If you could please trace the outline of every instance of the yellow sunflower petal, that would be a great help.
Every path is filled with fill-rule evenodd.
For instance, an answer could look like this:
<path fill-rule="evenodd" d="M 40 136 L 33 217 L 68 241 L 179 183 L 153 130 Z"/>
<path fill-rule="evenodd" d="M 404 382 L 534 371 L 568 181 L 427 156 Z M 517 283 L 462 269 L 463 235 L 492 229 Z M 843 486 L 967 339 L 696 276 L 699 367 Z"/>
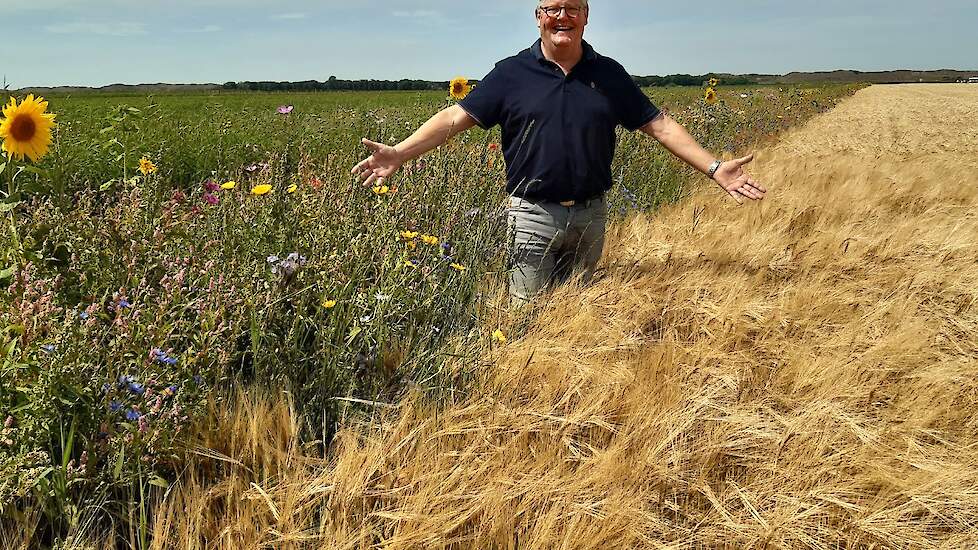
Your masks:
<path fill-rule="evenodd" d="M 45 113 L 48 103 L 39 96 L 36 100 L 31 93 L 19 105 L 15 98 L 11 97 L 9 102 L 3 109 L 4 120 L 0 123 L 0 137 L 3 141 L 2 149 L 18 160 L 23 160 L 25 154 L 34 163 L 38 162 L 45 156 L 52 141 L 51 134 L 51 128 L 57 125 L 53 122 L 56 115 Z"/>

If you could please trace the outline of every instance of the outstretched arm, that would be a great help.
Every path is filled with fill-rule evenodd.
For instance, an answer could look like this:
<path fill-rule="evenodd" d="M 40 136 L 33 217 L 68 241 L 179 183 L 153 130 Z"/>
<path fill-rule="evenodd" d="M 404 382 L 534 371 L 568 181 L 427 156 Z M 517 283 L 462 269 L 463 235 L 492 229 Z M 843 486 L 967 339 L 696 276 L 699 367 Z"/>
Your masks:
<path fill-rule="evenodd" d="M 715 157 L 696 142 L 684 127 L 667 115 L 661 114 L 640 129 L 658 141 L 677 157 L 706 175 Z M 753 160 L 753 154 L 742 158 L 723 162 L 714 174 L 713 179 L 733 198 L 741 205 L 744 197 L 753 200 L 760 200 L 764 198 L 767 189 L 744 172 L 742 167 Z"/>
<path fill-rule="evenodd" d="M 373 152 L 369 157 L 356 165 L 351 172 L 359 176 L 364 185 L 381 185 L 384 179 L 390 176 L 406 162 L 418 157 L 444 143 L 455 135 L 474 126 L 477 122 L 456 104 L 435 114 L 409 137 L 393 147 L 363 138 L 361 142 Z"/>

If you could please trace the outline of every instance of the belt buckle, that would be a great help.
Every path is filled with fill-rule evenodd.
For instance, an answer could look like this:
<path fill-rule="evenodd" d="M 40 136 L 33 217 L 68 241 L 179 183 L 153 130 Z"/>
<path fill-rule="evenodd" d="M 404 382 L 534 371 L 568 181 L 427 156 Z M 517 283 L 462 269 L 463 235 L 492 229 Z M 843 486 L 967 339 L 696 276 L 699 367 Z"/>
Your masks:
<path fill-rule="evenodd" d="M 562 206 L 567 207 L 571 207 L 575 206 L 576 202 L 577 201 L 571 200 L 569 201 L 563 201 L 559 203 Z"/>

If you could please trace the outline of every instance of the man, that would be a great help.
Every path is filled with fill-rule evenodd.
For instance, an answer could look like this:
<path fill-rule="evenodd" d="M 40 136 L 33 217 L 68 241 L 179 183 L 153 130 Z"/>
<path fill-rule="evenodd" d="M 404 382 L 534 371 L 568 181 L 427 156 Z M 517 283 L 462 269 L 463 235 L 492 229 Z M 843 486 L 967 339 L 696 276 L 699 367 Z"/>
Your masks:
<path fill-rule="evenodd" d="M 714 179 L 736 201 L 763 199 L 766 189 L 742 171 L 753 155 L 723 163 L 699 145 L 682 126 L 656 108 L 619 63 L 596 53 L 582 38 L 589 14 L 588 0 L 538 0 L 535 15 L 541 38 L 528 49 L 500 62 L 463 101 L 437 113 L 408 138 L 393 147 L 363 139 L 372 154 L 352 169 L 366 185 L 379 185 L 405 162 L 418 157 L 477 124 L 484 128 L 501 125 L 503 150 L 507 168 L 507 192 L 511 195 L 509 218 L 511 249 L 510 295 L 515 305 L 526 303 L 540 290 L 553 282 L 566 280 L 573 268 L 581 269 L 588 278 L 600 258 L 604 242 L 606 210 L 604 195 L 612 186 L 611 170 L 617 125 L 648 134 L 689 165 Z"/>

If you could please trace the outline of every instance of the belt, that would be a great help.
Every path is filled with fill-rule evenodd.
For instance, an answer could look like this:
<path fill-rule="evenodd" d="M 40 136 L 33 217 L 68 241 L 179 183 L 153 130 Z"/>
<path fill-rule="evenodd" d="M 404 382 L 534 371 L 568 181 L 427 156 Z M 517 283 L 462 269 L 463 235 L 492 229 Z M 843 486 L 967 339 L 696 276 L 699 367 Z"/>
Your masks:
<path fill-rule="evenodd" d="M 603 199 L 603 194 L 588 199 L 580 200 L 581 201 L 576 200 L 562 201 L 557 203 L 564 207 L 568 207 L 569 208 L 577 205 L 581 205 L 586 208 L 590 207 L 592 202 L 597 201 Z"/>

